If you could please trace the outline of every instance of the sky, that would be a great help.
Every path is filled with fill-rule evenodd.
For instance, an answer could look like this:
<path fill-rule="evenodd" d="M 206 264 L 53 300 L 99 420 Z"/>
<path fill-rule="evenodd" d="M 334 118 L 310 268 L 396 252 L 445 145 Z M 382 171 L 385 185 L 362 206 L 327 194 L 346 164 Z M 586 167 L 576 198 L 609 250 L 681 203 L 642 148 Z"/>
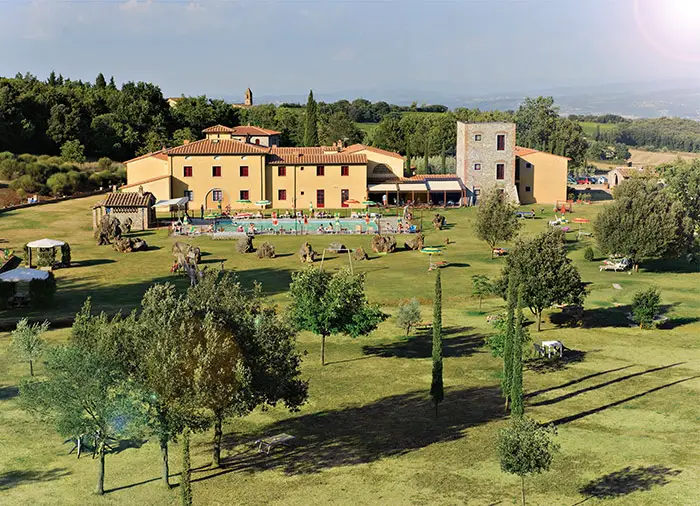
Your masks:
<path fill-rule="evenodd" d="M 700 0 L 0 0 L 0 76 L 29 72 L 44 80 L 52 69 L 72 79 L 93 80 L 99 71 L 118 82 L 149 81 L 159 85 L 166 96 L 192 95 L 243 98 L 243 89 L 251 87 L 257 97 L 304 94 L 313 88 L 316 93 L 346 93 L 350 99 L 363 92 L 388 101 L 402 90 L 423 90 L 450 95 L 546 92 L 556 88 L 584 87 L 643 81 L 682 81 L 700 84 Z"/>

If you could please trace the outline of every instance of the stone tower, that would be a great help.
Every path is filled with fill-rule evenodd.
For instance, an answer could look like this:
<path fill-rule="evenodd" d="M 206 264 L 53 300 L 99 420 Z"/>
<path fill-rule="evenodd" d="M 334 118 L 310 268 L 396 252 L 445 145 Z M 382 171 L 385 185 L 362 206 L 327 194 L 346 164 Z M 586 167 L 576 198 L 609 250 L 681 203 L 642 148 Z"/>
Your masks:
<path fill-rule="evenodd" d="M 253 104 L 253 97 L 252 90 L 248 87 L 245 92 L 245 96 L 244 105 L 247 106 L 252 106 Z"/>

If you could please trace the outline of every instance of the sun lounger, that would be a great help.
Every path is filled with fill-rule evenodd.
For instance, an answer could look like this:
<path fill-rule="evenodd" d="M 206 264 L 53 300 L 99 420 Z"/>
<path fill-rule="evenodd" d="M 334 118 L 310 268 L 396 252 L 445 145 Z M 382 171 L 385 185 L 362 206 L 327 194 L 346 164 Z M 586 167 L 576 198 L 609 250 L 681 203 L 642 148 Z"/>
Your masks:
<path fill-rule="evenodd" d="M 264 452 L 268 455 L 275 446 L 282 445 L 286 446 L 296 437 L 289 434 L 282 433 L 270 437 L 257 440 L 255 443 L 257 446 L 259 452 Z"/>
<path fill-rule="evenodd" d="M 631 267 L 631 262 L 628 258 L 624 258 L 618 261 L 608 261 L 606 260 L 603 264 L 599 266 L 599 271 L 607 271 L 612 270 L 616 272 L 619 271 L 623 271 Z"/>

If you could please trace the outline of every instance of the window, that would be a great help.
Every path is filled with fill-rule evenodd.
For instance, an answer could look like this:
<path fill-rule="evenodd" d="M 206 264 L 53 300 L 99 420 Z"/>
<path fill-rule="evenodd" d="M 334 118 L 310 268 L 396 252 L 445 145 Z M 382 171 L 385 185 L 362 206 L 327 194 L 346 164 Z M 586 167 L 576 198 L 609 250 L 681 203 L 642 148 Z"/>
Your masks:
<path fill-rule="evenodd" d="M 498 134 L 497 137 L 497 150 L 501 151 L 505 150 L 505 134 Z"/>
<path fill-rule="evenodd" d="M 526 168 L 530 169 L 531 167 L 532 169 L 532 164 L 528 162 L 527 164 L 526 162 Z"/>
<path fill-rule="evenodd" d="M 192 167 L 190 166 L 184 166 L 183 171 L 183 177 L 192 177 Z"/>
<path fill-rule="evenodd" d="M 324 176 L 325 174 L 325 167 L 323 166 L 317 166 L 316 169 L 316 175 L 319 176 Z"/>
<path fill-rule="evenodd" d="M 474 170 L 481 170 L 481 163 L 475 163 L 474 166 Z"/>
<path fill-rule="evenodd" d="M 240 190 L 239 195 L 239 199 L 242 200 L 249 200 L 249 190 Z"/>
<path fill-rule="evenodd" d="M 278 200 L 282 201 L 287 199 L 287 196 L 286 189 L 279 189 L 278 192 Z"/>
<path fill-rule="evenodd" d="M 482 134 L 475 134 L 474 139 L 476 141 L 481 141 L 482 136 L 480 135 Z"/>
<path fill-rule="evenodd" d="M 212 169 L 212 176 L 215 177 L 221 177 L 221 166 L 213 166 Z"/>
<path fill-rule="evenodd" d="M 350 207 L 348 206 L 350 205 L 345 202 L 349 200 L 349 189 L 342 189 L 341 192 L 341 206 L 344 207 Z"/>
<path fill-rule="evenodd" d="M 525 192 L 531 192 L 531 188 L 530 186 L 526 186 L 525 188 Z"/>
<path fill-rule="evenodd" d="M 223 194 L 222 190 L 213 190 L 212 193 L 212 200 L 215 202 L 221 202 L 223 199 Z"/>
<path fill-rule="evenodd" d="M 319 208 L 324 208 L 325 206 L 325 190 L 317 190 L 316 193 L 316 207 Z"/>
<path fill-rule="evenodd" d="M 515 170 L 515 179 L 516 181 L 520 179 L 520 166 L 517 164 L 516 163 Z"/>
<path fill-rule="evenodd" d="M 194 194 L 192 190 L 185 190 L 183 196 L 188 198 L 189 201 L 192 201 L 194 197 Z"/>
<path fill-rule="evenodd" d="M 241 166 L 240 169 L 240 177 L 248 177 L 249 173 L 249 167 L 247 166 Z"/>
<path fill-rule="evenodd" d="M 258 138 L 259 139 L 255 139 L 255 144 L 258 145 L 260 144 L 260 139 Z"/>
<path fill-rule="evenodd" d="M 505 164 L 501 163 L 497 163 L 499 164 L 496 164 L 496 179 L 499 180 L 504 180 L 505 178 Z"/>
<path fill-rule="evenodd" d="M 278 175 L 279 177 L 283 177 L 286 176 L 286 166 L 279 166 L 278 169 Z"/>
<path fill-rule="evenodd" d="M 349 176 L 349 166 L 341 166 L 341 176 Z"/>

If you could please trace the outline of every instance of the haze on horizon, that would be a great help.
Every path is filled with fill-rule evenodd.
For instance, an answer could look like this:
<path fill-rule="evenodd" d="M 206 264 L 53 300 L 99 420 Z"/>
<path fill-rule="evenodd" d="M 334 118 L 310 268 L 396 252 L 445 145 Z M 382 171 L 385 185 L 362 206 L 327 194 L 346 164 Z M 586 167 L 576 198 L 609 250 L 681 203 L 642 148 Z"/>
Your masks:
<path fill-rule="evenodd" d="M 0 0 L 0 45 L 7 49 L 0 60 L 0 76 L 13 76 L 18 72 L 30 72 L 43 79 L 53 70 L 71 78 L 93 81 L 98 72 L 115 76 L 116 81 L 150 81 L 160 86 L 166 96 L 192 95 L 237 96 L 248 86 L 259 96 L 303 94 L 312 88 L 319 93 L 371 91 L 389 101 L 396 90 L 429 90 L 444 94 L 530 93 L 564 87 L 588 87 L 611 83 L 683 80 L 700 83 L 700 2 L 689 0 L 431 0 Z"/>

